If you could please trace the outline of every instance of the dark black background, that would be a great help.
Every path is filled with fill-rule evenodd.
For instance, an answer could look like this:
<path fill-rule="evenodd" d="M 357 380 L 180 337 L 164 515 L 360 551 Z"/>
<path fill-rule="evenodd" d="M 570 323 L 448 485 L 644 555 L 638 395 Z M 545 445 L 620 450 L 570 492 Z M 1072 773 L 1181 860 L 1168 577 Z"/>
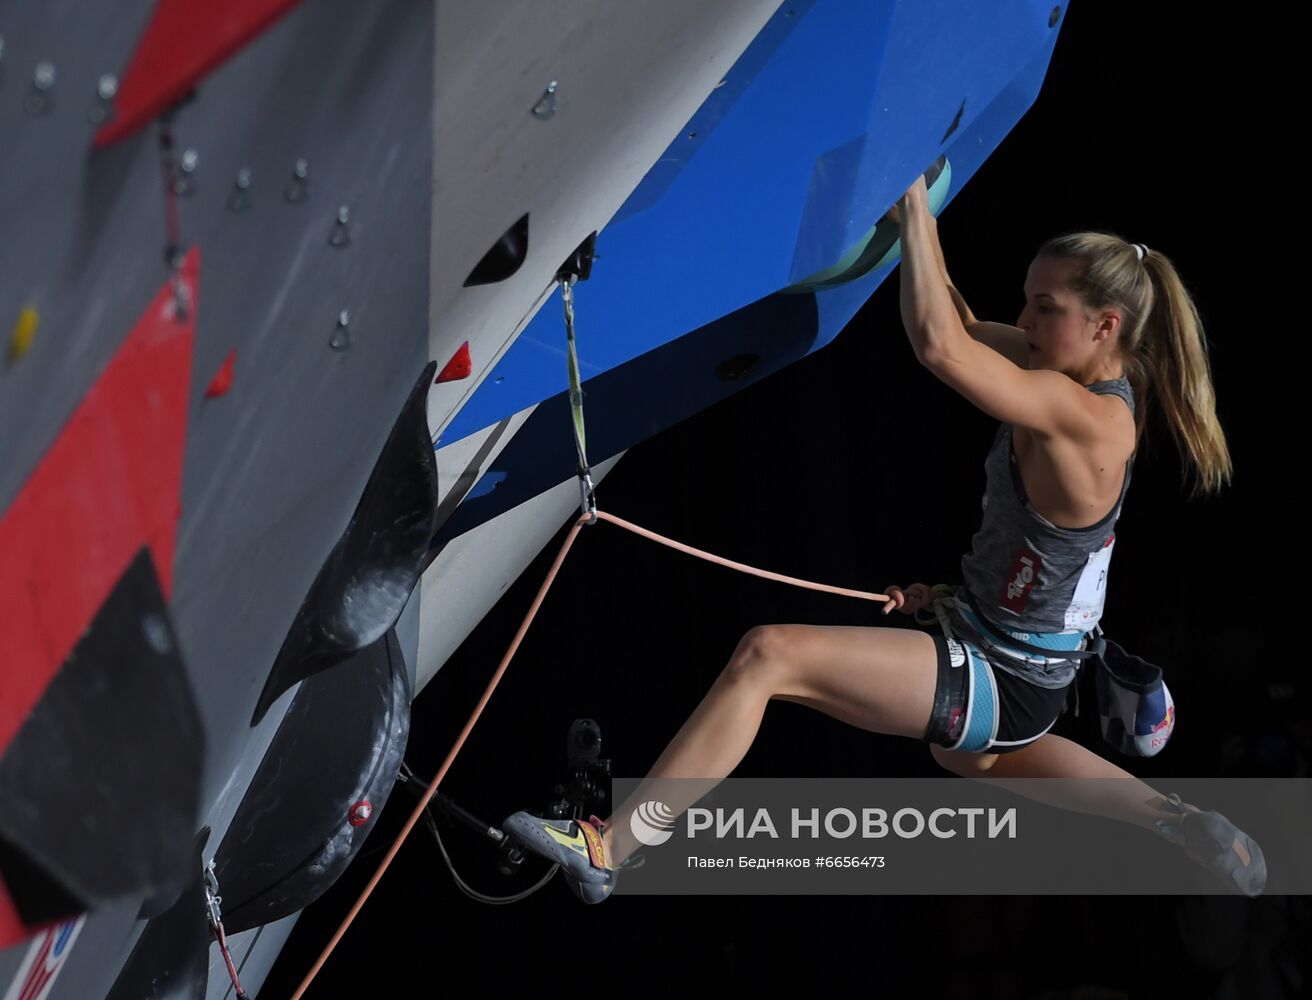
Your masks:
<path fill-rule="evenodd" d="M 1298 167 L 1279 152 L 1304 97 L 1280 83 L 1293 68 L 1273 51 L 1281 25 L 1217 6 L 1084 1 L 1071 8 L 1038 101 L 940 218 L 949 271 L 979 317 L 1015 322 L 1027 263 L 1043 240 L 1063 230 L 1104 228 L 1170 256 L 1194 294 L 1209 338 L 1220 416 L 1235 460 L 1234 484 L 1214 499 L 1188 501 L 1170 436 L 1158 424 L 1141 454 L 1122 519 L 1104 624 L 1112 637 L 1165 667 L 1180 719 L 1169 750 L 1151 761 L 1117 760 L 1151 783 L 1159 776 L 1305 775 L 1310 754 L 1307 666 L 1286 637 L 1298 615 L 1302 512 L 1291 400 L 1278 381 L 1301 329 L 1303 293 L 1290 268 Z M 898 988 L 934 995 L 1034 997 L 1095 983 L 1120 996 L 1218 995 L 1227 981 L 1243 997 L 1285 996 L 1309 932 L 1306 900 L 1130 897 L 621 897 L 587 908 L 559 880 L 513 907 L 476 904 L 457 891 L 430 835 L 416 831 L 308 993 L 311 998 L 505 987 L 649 993 L 803 984 L 844 994 Z M 789 575 L 872 591 L 893 583 L 957 581 L 959 558 L 978 522 L 983 459 L 995 425 L 917 365 L 899 319 L 896 272 L 832 345 L 633 449 L 597 489 L 601 508 L 692 545 Z M 518 808 L 542 808 L 565 773 L 565 734 L 574 718 L 597 719 L 617 775 L 640 776 L 697 704 L 747 628 L 770 622 L 895 625 L 866 603 L 807 592 L 726 571 L 602 524 L 585 530 L 499 688 L 442 787 L 446 794 L 492 823 Z M 770 703 L 757 739 L 735 776 L 913 776 L 939 773 L 924 744 L 863 732 L 794 704 Z M 408 761 L 425 779 L 435 773 L 517 629 L 566 534 L 563 528 L 416 701 Z M 261 996 L 289 996 L 371 874 L 415 799 L 398 786 L 362 858 L 300 922 Z M 543 870 L 534 859 L 515 881 L 497 875 L 492 851 L 462 827 L 444 835 L 461 876 L 486 893 L 518 892 Z M 1100 748 L 1095 715 L 1088 710 L 1056 730 Z"/>

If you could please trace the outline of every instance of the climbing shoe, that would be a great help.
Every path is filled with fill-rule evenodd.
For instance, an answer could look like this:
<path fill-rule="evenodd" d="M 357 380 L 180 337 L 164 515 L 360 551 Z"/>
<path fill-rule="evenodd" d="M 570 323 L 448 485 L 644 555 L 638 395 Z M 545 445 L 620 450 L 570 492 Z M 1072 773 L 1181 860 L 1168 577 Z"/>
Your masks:
<path fill-rule="evenodd" d="M 1173 793 L 1167 797 L 1167 803 L 1177 813 L 1173 818 L 1156 820 L 1157 832 L 1168 839 L 1180 838 L 1188 856 L 1210 870 L 1228 887 L 1249 897 L 1259 896 L 1264 889 L 1267 875 L 1264 856 L 1258 843 L 1216 811 L 1203 811 L 1181 802 L 1179 795 Z"/>
<path fill-rule="evenodd" d="M 552 819 L 536 816 L 522 810 L 509 815 L 502 824 L 503 830 L 528 849 L 559 865 L 571 890 L 586 903 L 598 903 L 608 897 L 615 884 L 616 872 L 608 865 L 603 838 L 604 824 L 594 815 L 588 820 Z"/>

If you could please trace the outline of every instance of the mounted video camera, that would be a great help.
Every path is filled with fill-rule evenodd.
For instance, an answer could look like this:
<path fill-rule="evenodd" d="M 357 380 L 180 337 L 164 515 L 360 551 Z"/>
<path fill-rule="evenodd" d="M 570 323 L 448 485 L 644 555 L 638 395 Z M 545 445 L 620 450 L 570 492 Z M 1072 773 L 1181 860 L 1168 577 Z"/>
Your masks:
<path fill-rule="evenodd" d="M 549 814 L 554 818 L 571 818 L 604 811 L 600 804 L 608 798 L 608 788 L 603 784 L 611 775 L 611 760 L 601 757 L 602 744 L 600 728 L 594 719 L 577 719 L 571 724 L 566 741 L 566 754 L 569 776 L 566 782 L 555 786 L 553 790 L 558 798 L 549 805 Z"/>

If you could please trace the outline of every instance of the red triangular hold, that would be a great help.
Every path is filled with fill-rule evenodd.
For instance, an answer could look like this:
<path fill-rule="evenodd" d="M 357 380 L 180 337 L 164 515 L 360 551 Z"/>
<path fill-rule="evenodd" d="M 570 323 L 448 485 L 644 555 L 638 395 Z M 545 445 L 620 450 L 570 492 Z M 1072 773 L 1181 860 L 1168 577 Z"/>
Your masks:
<path fill-rule="evenodd" d="M 437 377 L 434 384 L 458 380 L 468 377 L 472 371 L 472 362 L 468 341 L 466 341 L 451 359 Z"/>
<path fill-rule="evenodd" d="M 216 398 L 225 395 L 231 387 L 233 381 L 235 360 L 235 349 L 229 351 L 229 353 L 210 383 L 205 392 L 205 398 Z"/>
<path fill-rule="evenodd" d="M 198 81 L 301 0 L 159 0 L 124 74 L 114 102 L 115 117 L 97 132 L 93 145 L 100 148 L 128 135 L 184 97 Z"/>

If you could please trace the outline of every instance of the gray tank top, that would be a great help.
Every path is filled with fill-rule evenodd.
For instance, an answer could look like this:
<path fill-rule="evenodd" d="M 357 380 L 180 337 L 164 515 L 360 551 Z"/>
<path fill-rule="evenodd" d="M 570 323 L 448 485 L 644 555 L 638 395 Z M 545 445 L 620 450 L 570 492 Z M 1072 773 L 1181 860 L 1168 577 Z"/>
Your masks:
<path fill-rule="evenodd" d="M 986 617 L 1013 634 L 1089 633 L 1101 618 L 1116 524 L 1129 484 L 1134 456 L 1127 460 L 1123 486 L 1113 509 L 1097 524 L 1076 530 L 1053 525 L 1030 505 L 1015 458 L 1011 425 L 1000 425 L 985 463 L 986 475 L 982 525 L 972 539 L 972 549 L 962 560 L 963 582 Z M 1015 670 L 1046 687 L 1063 686 L 1075 672 L 1074 662 L 1066 660 L 1058 670 Z M 1119 395 L 1134 412 L 1135 404 L 1129 380 L 1123 377 L 1086 386 L 1091 393 Z"/>

